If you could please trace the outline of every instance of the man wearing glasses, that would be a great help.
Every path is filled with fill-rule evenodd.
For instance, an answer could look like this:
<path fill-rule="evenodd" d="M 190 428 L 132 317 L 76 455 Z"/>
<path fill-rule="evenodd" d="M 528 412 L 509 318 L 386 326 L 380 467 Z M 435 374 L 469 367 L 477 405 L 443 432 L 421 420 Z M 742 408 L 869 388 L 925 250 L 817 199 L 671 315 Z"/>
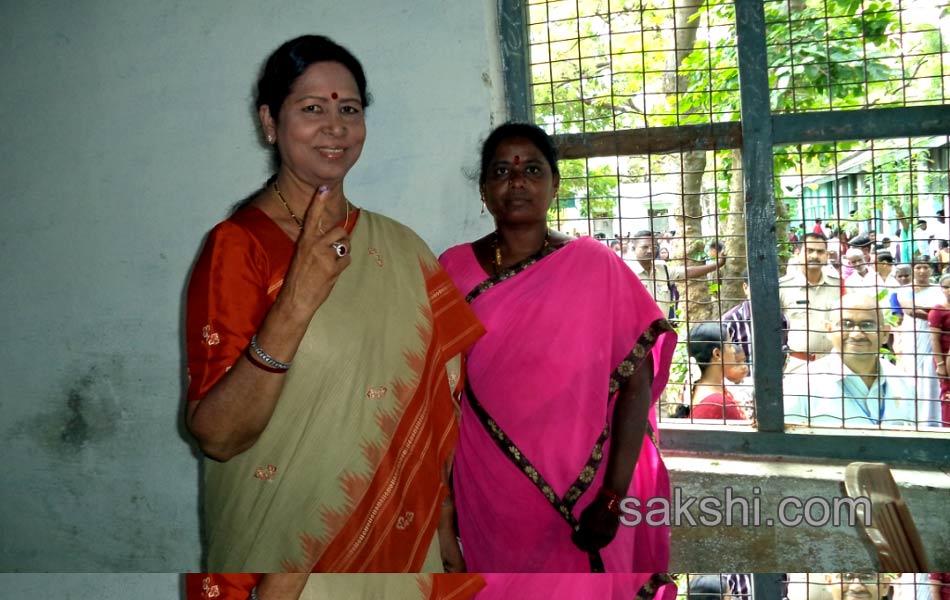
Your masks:
<path fill-rule="evenodd" d="M 882 573 L 814 573 L 804 574 L 792 573 L 790 577 L 788 600 L 881 600 L 889 597 L 892 578 L 890 574 Z M 915 598 L 912 594 L 908 598 Z"/>
<path fill-rule="evenodd" d="M 833 600 L 876 600 L 887 597 L 891 581 L 890 575 L 883 573 L 829 573 L 827 590 Z"/>
<path fill-rule="evenodd" d="M 913 377 L 908 377 L 880 356 L 881 341 L 886 338 L 887 326 L 884 322 L 875 296 L 865 293 L 854 293 L 842 297 L 840 308 L 829 313 L 830 319 L 824 326 L 833 349 L 831 353 L 813 362 L 806 371 L 788 374 L 784 378 L 786 423 L 817 426 L 868 428 L 906 426 L 915 424 L 915 385 Z"/>

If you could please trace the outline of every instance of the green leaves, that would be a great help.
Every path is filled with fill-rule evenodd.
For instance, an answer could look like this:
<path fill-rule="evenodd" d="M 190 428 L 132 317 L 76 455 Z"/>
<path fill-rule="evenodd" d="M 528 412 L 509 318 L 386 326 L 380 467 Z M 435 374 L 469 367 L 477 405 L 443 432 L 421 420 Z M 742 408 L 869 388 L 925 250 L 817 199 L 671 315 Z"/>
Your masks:
<path fill-rule="evenodd" d="M 564 160 L 559 162 L 561 181 L 557 200 L 549 209 L 549 216 L 552 220 L 563 219 L 563 209 L 577 207 L 582 217 L 609 218 L 615 216 L 616 200 L 618 194 L 617 177 L 610 165 L 591 167 L 586 160 Z"/>
<path fill-rule="evenodd" d="M 734 1 L 707 0 L 695 11 L 666 0 L 577 0 L 530 5 L 533 89 L 537 120 L 556 133 L 594 132 L 739 120 L 740 102 Z M 942 9 L 930 8 L 933 22 L 909 22 L 914 2 L 895 0 L 777 0 L 764 2 L 770 103 L 773 113 L 823 111 L 943 101 L 950 61 L 935 15 L 950 18 L 950 5 L 941 0 Z M 634 176 L 636 160 L 619 160 L 611 167 L 598 160 L 563 161 L 560 200 L 551 209 L 574 207 L 586 218 L 615 216 L 619 180 Z M 801 181 L 836 167 L 859 142 L 840 142 L 836 144 L 813 144 L 803 148 L 775 148 L 776 200 L 782 218 L 798 219 L 799 199 L 789 200 L 779 178 L 793 175 Z M 676 189 L 686 203 L 701 200 L 706 209 L 718 208 L 728 228 L 734 225 L 728 197 L 736 174 L 726 165 L 688 183 L 685 179 L 658 187 Z M 662 175 L 685 169 L 684 154 L 642 157 L 638 173 L 662 180 Z M 879 187 L 891 189 L 890 175 L 877 171 L 867 176 Z M 897 196 L 896 209 L 914 213 L 913 195 Z"/>

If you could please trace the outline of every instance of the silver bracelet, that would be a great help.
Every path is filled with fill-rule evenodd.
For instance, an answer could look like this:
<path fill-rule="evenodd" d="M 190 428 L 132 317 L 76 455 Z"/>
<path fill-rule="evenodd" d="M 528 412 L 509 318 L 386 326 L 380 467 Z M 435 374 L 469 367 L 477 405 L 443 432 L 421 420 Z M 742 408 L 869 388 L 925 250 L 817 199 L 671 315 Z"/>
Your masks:
<path fill-rule="evenodd" d="M 253 587 L 250 593 L 249 600 L 260 600 L 257 591 L 257 586 Z"/>
<path fill-rule="evenodd" d="M 265 352 L 259 345 L 257 341 L 257 334 L 254 334 L 250 340 L 250 346 L 257 356 L 266 364 L 274 368 L 282 370 L 287 370 L 291 367 L 292 363 L 288 362 L 287 363 L 279 361 Z M 253 600 L 257 600 L 255 597 Z"/>

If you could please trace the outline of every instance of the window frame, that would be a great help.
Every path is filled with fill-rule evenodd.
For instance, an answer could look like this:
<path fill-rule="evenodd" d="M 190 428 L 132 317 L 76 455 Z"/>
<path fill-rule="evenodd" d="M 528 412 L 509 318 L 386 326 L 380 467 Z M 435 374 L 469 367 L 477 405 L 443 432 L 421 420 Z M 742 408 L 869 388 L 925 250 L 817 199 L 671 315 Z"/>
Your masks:
<path fill-rule="evenodd" d="M 803 427 L 784 424 L 782 382 L 784 358 L 780 347 L 773 343 L 781 326 L 778 279 L 778 257 L 775 235 L 773 152 L 775 146 L 804 143 L 950 135 L 950 105 L 772 114 L 770 106 L 764 0 L 735 0 L 741 108 L 739 122 L 733 122 L 559 135 L 555 136 L 561 159 L 706 150 L 741 149 L 746 216 L 746 234 L 753 329 L 754 390 L 758 429 L 660 422 L 661 449 L 708 454 L 758 455 L 850 460 L 868 460 L 923 466 L 942 466 L 950 463 L 950 433 L 853 430 Z M 526 0 L 498 0 L 499 27 L 508 119 L 533 123 Z M 890 443 L 876 443 L 885 436 Z"/>

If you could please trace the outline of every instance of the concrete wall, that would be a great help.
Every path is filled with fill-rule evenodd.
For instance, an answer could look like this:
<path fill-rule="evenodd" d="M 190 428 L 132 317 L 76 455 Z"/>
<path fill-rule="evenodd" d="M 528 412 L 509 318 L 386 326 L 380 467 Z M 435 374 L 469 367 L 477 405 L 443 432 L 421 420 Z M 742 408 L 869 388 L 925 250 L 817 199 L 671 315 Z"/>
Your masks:
<path fill-rule="evenodd" d="M 0 598 L 33 598 L 54 597 L 58 600 L 127 600 L 131 598 L 146 598 L 156 600 L 175 600 L 184 599 L 184 576 L 174 573 L 140 574 L 0 574 Z"/>
<path fill-rule="evenodd" d="M 757 571 L 772 572 L 875 571 L 879 567 L 871 558 L 858 529 L 846 523 L 811 526 L 804 522 L 794 527 L 780 526 L 776 518 L 780 501 L 788 496 L 803 500 L 818 498 L 833 502 L 843 495 L 839 487 L 844 478 L 846 463 L 825 462 L 819 463 L 783 459 L 763 460 L 673 455 L 666 457 L 673 489 L 680 488 L 683 498 L 715 497 L 724 502 L 727 486 L 734 497 L 759 498 L 762 526 L 768 517 L 777 521 L 775 526 L 744 527 L 739 524 L 740 510 L 736 509 L 734 524 L 704 527 L 699 520 L 701 514 L 695 503 L 690 511 L 699 526 L 691 526 L 688 521 L 672 530 L 672 553 L 670 569 L 675 572 Z M 892 469 L 892 473 L 919 531 L 933 570 L 950 571 L 950 522 L 947 518 L 947 509 L 950 505 L 950 472 L 937 469 Z M 784 513 L 791 518 L 802 515 L 802 511 L 791 505 Z M 819 509 L 812 513 L 813 523 L 824 519 Z"/>
<path fill-rule="evenodd" d="M 280 2 L 95 0 L 63 2 L 41 1 L 0 3 L 0 157 L 0 192 L 4 214 L 0 227 L 3 390 L 0 394 L 0 429 L 4 438 L 4 483 L 0 488 L 0 570 L 101 571 L 191 571 L 199 566 L 198 463 L 179 425 L 182 396 L 182 297 L 189 271 L 207 230 L 226 216 L 230 207 L 260 186 L 269 174 L 267 152 L 260 143 L 251 106 L 252 90 L 262 60 L 283 41 L 303 33 L 327 33 L 348 47 L 364 62 L 375 103 L 367 113 L 368 138 L 363 157 L 346 182 L 348 194 L 356 203 L 409 223 L 438 251 L 488 231 L 475 188 L 461 170 L 476 163 L 477 144 L 491 126 L 491 107 L 499 104 L 493 1 Z"/>

